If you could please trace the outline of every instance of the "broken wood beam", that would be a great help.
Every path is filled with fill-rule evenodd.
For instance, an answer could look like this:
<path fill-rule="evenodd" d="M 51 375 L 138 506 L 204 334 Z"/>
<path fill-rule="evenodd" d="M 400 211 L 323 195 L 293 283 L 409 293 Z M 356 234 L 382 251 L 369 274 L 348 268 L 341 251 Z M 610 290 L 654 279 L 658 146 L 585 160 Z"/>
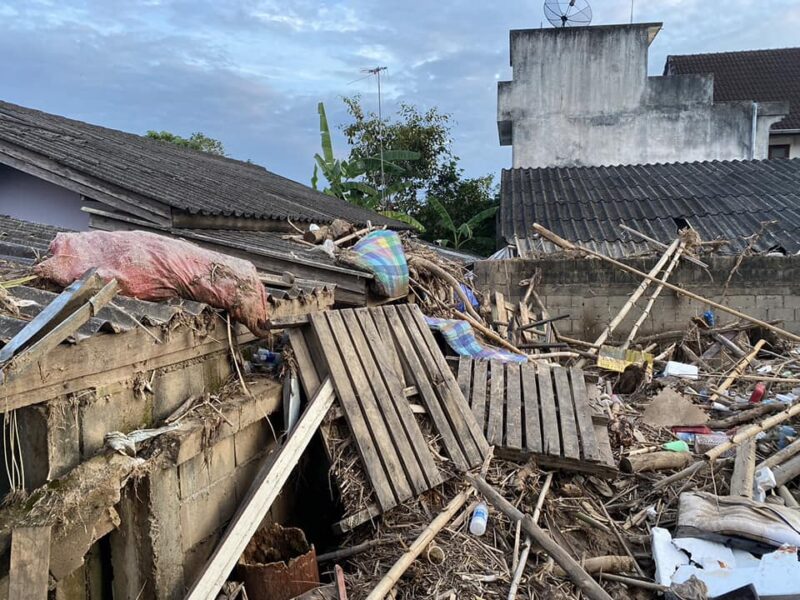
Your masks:
<path fill-rule="evenodd" d="M 613 555 L 588 558 L 581 563 L 586 572 L 590 574 L 603 573 L 617 573 L 634 571 L 636 567 L 635 559 L 625 555 L 614 556 Z M 556 565 L 551 573 L 557 577 L 566 577 L 566 572 L 561 568 Z"/>
<path fill-rule="evenodd" d="M 425 529 L 402 556 L 395 563 L 390 570 L 379 582 L 365 600 L 382 600 L 386 597 L 402 575 L 431 542 L 435 537 L 453 518 L 464 505 L 472 493 L 471 490 L 465 490 L 456 495 L 444 509 Z"/>
<path fill-rule="evenodd" d="M 555 542 L 546 532 L 533 522 L 532 518 L 519 510 L 481 477 L 467 476 L 468 481 L 494 506 L 514 522 L 520 521 L 522 528 L 558 565 L 562 567 L 572 581 L 583 593 L 589 600 L 611 600 L 611 596 L 593 579 L 569 553 Z"/>
<path fill-rule="evenodd" d="M 791 458 L 800 452 L 800 440 L 799 438 L 785 447 L 769 457 L 765 459 L 756 466 L 756 471 L 765 468 L 772 468 L 782 463 Z"/>
<path fill-rule="evenodd" d="M 749 439 L 740 445 L 737 449 L 734 464 L 734 469 L 730 483 L 730 495 L 735 496 L 741 496 L 752 500 L 753 493 L 753 484 L 755 473 L 756 449 L 755 439 Z"/>
<path fill-rule="evenodd" d="M 796 456 L 775 467 L 772 470 L 776 482 L 776 486 L 782 486 L 796 478 L 800 473 L 800 456 Z"/>
<path fill-rule="evenodd" d="M 8 595 L 9 599 L 47 600 L 48 593 L 51 533 L 51 526 L 23 527 L 15 528 L 12 533 Z"/>
<path fill-rule="evenodd" d="M 766 342 L 764 339 L 760 339 L 755 345 L 752 351 L 741 360 L 730 374 L 709 398 L 709 403 L 712 403 L 719 399 L 744 372 L 746 368 L 750 365 Z"/>
<path fill-rule="evenodd" d="M 732 308 L 709 299 L 667 282 L 663 282 L 665 287 L 687 297 L 749 322 L 771 331 L 782 337 L 795 341 L 800 343 L 800 336 Z M 581 252 L 600 259 L 628 272 L 651 281 L 658 281 L 655 277 L 603 254 L 567 241 L 535 222 L 532 227 L 539 234 L 565 249 Z"/>
<path fill-rule="evenodd" d="M 781 410 L 782 404 L 774 402 L 760 404 L 751 409 L 743 410 L 737 412 L 731 416 L 725 418 L 713 420 L 709 420 L 705 425 L 711 429 L 717 429 L 726 430 L 742 423 L 747 423 L 764 416 Z"/>
<path fill-rule="evenodd" d="M 186 596 L 186 600 L 203 600 L 216 597 L 245 548 L 265 517 L 335 400 L 334 389 L 330 378 L 326 378 L 289 435 L 284 445 L 267 457 L 220 542 L 206 564 L 199 579 L 195 582 Z"/>

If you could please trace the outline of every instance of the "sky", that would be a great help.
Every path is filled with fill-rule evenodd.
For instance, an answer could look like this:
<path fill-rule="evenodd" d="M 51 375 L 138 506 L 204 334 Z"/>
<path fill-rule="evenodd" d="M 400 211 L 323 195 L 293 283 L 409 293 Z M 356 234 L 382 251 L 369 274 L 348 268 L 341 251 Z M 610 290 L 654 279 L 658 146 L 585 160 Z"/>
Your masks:
<path fill-rule="evenodd" d="M 113 128 L 139 133 L 155 128 L 187 136 L 197 130 L 222 141 L 231 157 L 251 160 L 278 174 L 309 184 L 315 152 L 319 150 L 317 102 L 324 101 L 332 127 L 347 121 L 341 97 L 360 94 L 367 109 L 378 109 L 375 78 L 363 78 L 362 68 L 387 66 L 383 82 L 383 114 L 392 113 L 401 101 L 426 109 L 433 106 L 453 117 L 453 150 L 467 176 L 496 175 L 511 164 L 511 148 L 499 146 L 496 125 L 496 81 L 510 79 L 508 31 L 546 25 L 541 1 L 484 2 L 444 0 L 319 1 L 295 0 L 0 0 L 0 99 Z M 634 17 L 637 22 L 663 21 L 664 27 L 650 48 L 650 74 L 660 75 L 667 55 L 800 45 L 800 0 L 636 0 Z M 627 23 L 630 19 L 631 0 L 592 0 L 593 24 Z M 333 149 L 342 158 L 348 152 L 342 136 L 336 135 Z"/>

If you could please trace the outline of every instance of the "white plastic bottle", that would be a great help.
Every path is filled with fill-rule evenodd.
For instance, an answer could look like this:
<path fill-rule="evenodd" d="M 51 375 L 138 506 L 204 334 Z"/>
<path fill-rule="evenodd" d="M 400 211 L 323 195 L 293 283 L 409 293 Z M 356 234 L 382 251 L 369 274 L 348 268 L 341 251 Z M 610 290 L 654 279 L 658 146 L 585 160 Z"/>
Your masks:
<path fill-rule="evenodd" d="M 483 536 L 486 530 L 488 521 L 488 506 L 484 503 L 480 503 L 475 508 L 470 522 L 469 529 L 470 533 L 476 536 Z"/>

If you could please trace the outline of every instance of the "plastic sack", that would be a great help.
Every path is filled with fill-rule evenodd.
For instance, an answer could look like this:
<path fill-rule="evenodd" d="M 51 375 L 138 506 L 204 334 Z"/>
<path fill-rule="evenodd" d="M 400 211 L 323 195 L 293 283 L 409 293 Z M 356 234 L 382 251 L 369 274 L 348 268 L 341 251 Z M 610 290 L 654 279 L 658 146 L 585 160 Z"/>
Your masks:
<path fill-rule="evenodd" d="M 268 317 L 266 292 L 252 263 L 247 261 L 201 248 L 188 242 L 142 231 L 119 232 L 90 231 L 77 233 L 58 233 L 50 245 L 51 257 L 34 268 L 37 275 L 66 287 L 91 268 L 97 268 L 97 273 L 104 281 L 117 280 L 121 294 L 143 300 L 158 301 L 177 297 L 198 301 L 229 312 L 232 318 L 242 323 L 256 334 L 263 331 Z"/>

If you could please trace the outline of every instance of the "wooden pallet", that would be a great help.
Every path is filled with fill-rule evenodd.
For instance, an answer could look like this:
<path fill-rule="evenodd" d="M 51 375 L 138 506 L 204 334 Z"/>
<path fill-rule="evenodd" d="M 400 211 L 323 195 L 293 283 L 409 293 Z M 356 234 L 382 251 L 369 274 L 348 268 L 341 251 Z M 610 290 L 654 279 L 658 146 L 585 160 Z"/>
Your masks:
<path fill-rule="evenodd" d="M 488 442 L 495 446 L 498 455 L 514 458 L 534 457 L 540 465 L 555 468 L 611 475 L 616 472 L 606 429 L 606 419 L 591 412 L 583 373 L 579 368 L 551 367 L 530 363 L 525 364 L 478 361 L 462 356 L 459 361 L 458 382 L 463 395 L 468 399 L 477 422 L 483 426 Z"/>
<path fill-rule="evenodd" d="M 368 479 L 372 485 L 379 510 L 385 511 L 441 483 L 443 478 L 412 410 L 406 392 L 407 384 L 413 384 L 447 456 L 459 470 L 480 466 L 488 451 L 488 444 L 418 307 L 406 305 L 318 312 L 310 315 L 310 328 L 292 331 L 291 338 L 306 393 L 310 395 L 325 375 L 329 375 Z M 369 518 L 375 515 L 374 507 L 368 507 L 365 513 Z"/>

